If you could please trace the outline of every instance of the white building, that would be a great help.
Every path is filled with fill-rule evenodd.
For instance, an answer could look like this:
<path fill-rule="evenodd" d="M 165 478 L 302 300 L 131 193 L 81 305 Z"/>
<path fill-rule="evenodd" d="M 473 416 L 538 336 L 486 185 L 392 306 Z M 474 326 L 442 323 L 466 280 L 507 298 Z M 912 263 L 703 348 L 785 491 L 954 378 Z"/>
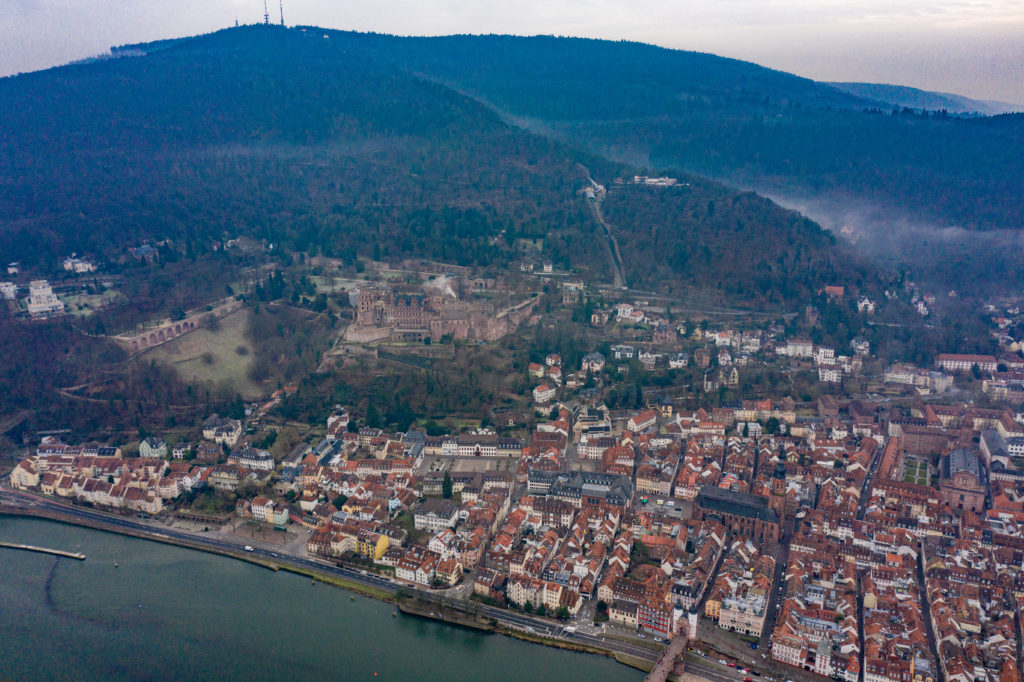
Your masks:
<path fill-rule="evenodd" d="M 257 497 L 252 500 L 250 507 L 252 518 L 256 521 L 273 524 L 279 526 L 285 526 L 288 522 L 288 515 L 287 510 L 284 506 L 280 505 L 265 497 Z"/>
<path fill-rule="evenodd" d="M 677 352 L 669 354 L 669 359 L 668 361 L 670 369 L 675 369 L 684 368 L 688 365 L 689 355 L 685 352 Z"/>
<path fill-rule="evenodd" d="M 436 533 L 446 528 L 453 528 L 456 524 L 458 513 L 458 508 L 446 500 L 432 498 L 425 500 L 414 516 L 414 527 L 418 530 L 425 530 Z"/>
<path fill-rule="evenodd" d="M 870 354 L 870 342 L 862 337 L 856 337 L 850 341 L 850 346 L 856 355 L 861 356 L 866 356 Z"/>
<path fill-rule="evenodd" d="M 616 359 L 630 359 L 634 357 L 635 349 L 633 346 L 622 344 L 611 346 L 611 351 L 615 358 Z"/>
<path fill-rule="evenodd" d="M 215 414 L 208 418 L 203 423 L 203 437 L 208 440 L 212 440 L 220 444 L 225 444 L 229 447 L 234 447 L 243 431 L 241 420 L 222 418 Z"/>
<path fill-rule="evenodd" d="M 91 262 L 77 258 L 74 256 L 67 258 L 63 261 L 63 267 L 65 271 L 72 272 L 78 274 L 93 272 L 96 270 L 96 266 Z"/>
<path fill-rule="evenodd" d="M 645 369 L 652 370 L 655 368 L 662 358 L 661 354 L 645 350 L 639 352 L 639 359 L 642 365 Z"/>
<path fill-rule="evenodd" d="M 538 404 L 545 404 L 554 399 L 556 392 L 555 388 L 546 384 L 542 384 L 533 390 L 533 394 L 534 402 Z"/>
<path fill-rule="evenodd" d="M 751 591 L 742 595 L 732 596 L 723 599 L 720 607 L 719 626 L 725 629 L 738 632 L 752 636 L 760 636 L 763 629 L 766 613 L 767 602 L 764 594 L 756 591 Z"/>
<path fill-rule="evenodd" d="M 7 300 L 14 300 L 17 296 L 17 287 L 13 282 L 5 281 L 0 283 L 0 298 Z"/>
<path fill-rule="evenodd" d="M 814 347 L 812 342 L 808 340 L 789 340 L 786 346 L 779 347 L 777 353 L 781 355 L 785 355 L 792 358 L 811 358 L 814 354 Z"/>
<path fill-rule="evenodd" d="M 818 369 L 819 377 L 819 382 L 834 383 L 840 383 L 842 378 L 842 373 L 840 369 L 834 366 L 821 365 Z"/>
<path fill-rule="evenodd" d="M 858 299 L 857 306 L 858 312 L 865 312 L 870 315 L 875 312 L 876 303 L 871 299 L 865 296 L 863 296 Z"/>
<path fill-rule="evenodd" d="M 35 280 L 30 283 L 30 292 L 27 301 L 27 306 L 30 316 L 34 318 L 43 318 L 63 314 L 65 309 L 63 304 L 53 292 L 47 280 Z"/>
<path fill-rule="evenodd" d="M 246 447 L 234 453 L 228 458 L 228 462 L 251 470 L 270 471 L 275 468 L 275 462 L 272 455 L 266 451 L 251 447 Z"/>
<path fill-rule="evenodd" d="M 817 365 L 834 365 L 836 361 L 834 348 L 820 346 L 815 349 L 814 354 L 814 358 Z"/>

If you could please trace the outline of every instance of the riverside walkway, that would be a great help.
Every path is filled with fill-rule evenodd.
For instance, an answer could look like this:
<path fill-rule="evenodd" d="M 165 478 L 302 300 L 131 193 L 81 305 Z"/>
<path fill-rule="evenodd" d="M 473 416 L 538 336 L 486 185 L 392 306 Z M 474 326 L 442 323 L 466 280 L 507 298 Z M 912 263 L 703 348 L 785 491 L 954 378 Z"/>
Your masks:
<path fill-rule="evenodd" d="M 86 560 L 86 555 L 82 553 L 74 553 L 61 550 L 39 547 L 30 545 L 0 542 L 0 547 L 49 554 L 79 560 Z"/>

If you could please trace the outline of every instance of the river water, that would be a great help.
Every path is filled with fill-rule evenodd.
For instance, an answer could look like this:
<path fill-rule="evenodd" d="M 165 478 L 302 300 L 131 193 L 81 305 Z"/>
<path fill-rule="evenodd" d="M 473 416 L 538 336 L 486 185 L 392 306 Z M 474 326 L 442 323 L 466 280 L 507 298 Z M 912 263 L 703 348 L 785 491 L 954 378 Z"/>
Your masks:
<path fill-rule="evenodd" d="M 642 674 L 604 657 L 568 652 L 398 614 L 391 605 L 357 596 L 286 572 L 276 573 L 244 562 L 148 541 L 40 520 L 0 517 L 0 540 L 84 552 L 86 562 L 0 548 L 0 680 L 295 680 L 318 679 L 345 680 L 596 680 L 611 682 L 642 679 Z"/>

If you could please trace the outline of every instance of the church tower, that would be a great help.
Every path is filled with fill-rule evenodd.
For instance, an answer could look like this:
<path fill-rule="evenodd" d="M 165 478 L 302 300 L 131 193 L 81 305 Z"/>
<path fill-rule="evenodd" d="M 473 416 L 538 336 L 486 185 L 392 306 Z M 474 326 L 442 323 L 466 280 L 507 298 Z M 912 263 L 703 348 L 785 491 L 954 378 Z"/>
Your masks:
<path fill-rule="evenodd" d="M 786 493 L 787 489 L 786 472 L 785 466 L 783 462 L 779 461 L 772 476 L 771 481 L 770 499 L 769 500 L 770 506 L 777 514 L 781 523 L 785 520 L 786 512 Z"/>

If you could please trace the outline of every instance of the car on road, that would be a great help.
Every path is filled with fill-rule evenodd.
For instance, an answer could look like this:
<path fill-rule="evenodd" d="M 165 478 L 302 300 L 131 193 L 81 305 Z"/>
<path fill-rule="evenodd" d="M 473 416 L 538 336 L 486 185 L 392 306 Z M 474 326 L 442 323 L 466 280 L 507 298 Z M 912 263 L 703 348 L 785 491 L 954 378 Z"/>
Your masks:
<path fill-rule="evenodd" d="M 251 545 L 247 545 L 243 548 L 247 552 L 252 552 L 254 551 L 254 547 L 250 546 Z"/>

